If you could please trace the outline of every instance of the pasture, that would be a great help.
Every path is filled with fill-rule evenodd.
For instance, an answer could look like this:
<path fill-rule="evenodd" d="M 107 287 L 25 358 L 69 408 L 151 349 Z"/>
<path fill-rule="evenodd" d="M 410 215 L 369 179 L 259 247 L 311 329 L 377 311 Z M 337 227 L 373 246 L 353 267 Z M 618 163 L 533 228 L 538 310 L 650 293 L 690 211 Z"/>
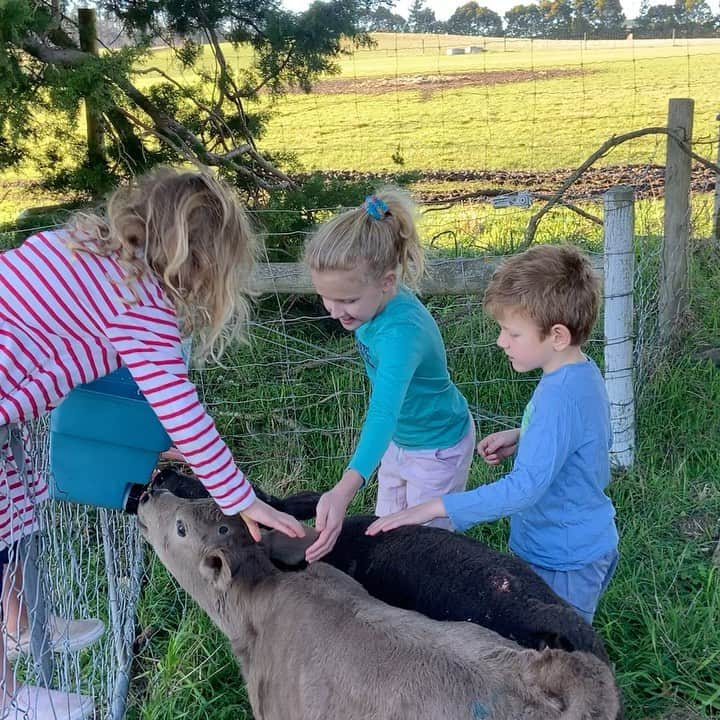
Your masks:
<path fill-rule="evenodd" d="M 292 153 L 291 169 L 377 173 L 413 170 L 421 174 L 413 188 L 437 207 L 422 219 L 423 236 L 440 252 L 506 253 L 518 245 L 529 211 L 491 209 L 487 204 L 453 200 L 455 196 L 486 187 L 520 188 L 552 194 L 565 176 L 610 136 L 644 127 L 665 125 L 669 97 L 694 97 L 696 150 L 707 158 L 716 156 L 720 87 L 720 41 L 487 41 L 486 53 L 446 56 L 446 47 L 476 43 L 478 38 L 379 35 L 377 47 L 344 57 L 339 76 L 322 80 L 315 92 L 259 101 L 273 113 L 259 148 L 275 153 Z M 720 345 L 720 248 L 708 239 L 710 198 L 700 177 L 693 200 L 691 310 L 683 343 L 648 375 L 638 389 L 637 459 L 633 469 L 616 475 L 610 491 L 617 508 L 621 540 L 619 569 L 600 606 L 595 625 L 604 638 L 625 695 L 628 720 L 720 718 L 720 576 L 711 559 L 720 531 L 720 369 L 698 355 L 704 348 Z M 320 318 L 319 308 L 307 299 L 266 297 L 258 304 L 250 345 L 231 351 L 222 365 L 195 372 L 204 399 L 242 467 L 256 484 L 276 494 L 331 487 L 342 471 L 363 416 L 368 387 L 351 338 Z M 236 720 L 252 716 L 226 641 L 151 556 L 138 617 L 139 644 L 130 687 L 129 720 Z M 480 419 L 479 436 L 514 424 L 530 394 L 536 377 L 515 375 L 494 345 L 494 326 L 482 313 L 478 297 L 428 299 L 445 338 L 452 374 Z M 637 210 L 638 298 L 652 316 L 657 252 L 662 226 L 661 192 L 648 182 Z M 642 184 L 664 159 L 665 137 L 651 136 L 618 147 L 600 165 L 633 166 L 627 181 Z M 55 200 L 33 185 L 37 172 L 29 165 L 0 179 L 0 222 L 11 220 L 22 207 Z M 539 241 L 569 240 L 597 252 L 602 235 L 596 226 L 563 209 L 542 224 Z M 507 524 L 502 521 L 473 529 L 472 534 L 498 548 L 506 547 Z M 614 181 L 600 178 L 596 186 L 579 189 L 573 199 L 598 215 L 598 193 Z M 488 170 L 488 178 L 434 177 L 432 171 Z M 165 52 L 155 52 L 146 65 L 181 74 Z M 474 463 L 470 485 L 492 480 L 498 471 Z M 373 484 L 353 502 L 352 511 L 372 510 Z M 588 349 L 602 363 L 602 327 L 598 327 Z M 231 61 L 240 70 L 248 55 L 235 52 Z M 138 84 L 151 84 L 151 74 L 141 75 Z M 649 341 L 642 352 L 658 351 Z"/>
<path fill-rule="evenodd" d="M 706 142 L 717 139 L 717 99 L 720 94 L 720 40 L 662 41 L 535 41 L 487 39 L 485 53 L 447 56 L 446 48 L 477 43 L 478 38 L 378 34 L 375 49 L 361 49 L 340 62 L 341 75 L 320 81 L 312 94 L 296 93 L 277 100 L 261 147 L 270 152 L 295 153 L 300 169 L 341 169 L 375 171 L 398 169 L 398 159 L 408 169 L 517 169 L 533 171 L 577 166 L 609 136 L 665 123 L 668 97 L 692 97 L 696 102 L 695 139 Z M 650 136 L 618 149 L 606 162 L 613 164 L 661 162 L 664 139 Z M 151 62 L 172 73 L 181 72 L 164 53 L 156 53 Z M 229 58 L 239 70 L 248 57 L 229 50 Z"/>

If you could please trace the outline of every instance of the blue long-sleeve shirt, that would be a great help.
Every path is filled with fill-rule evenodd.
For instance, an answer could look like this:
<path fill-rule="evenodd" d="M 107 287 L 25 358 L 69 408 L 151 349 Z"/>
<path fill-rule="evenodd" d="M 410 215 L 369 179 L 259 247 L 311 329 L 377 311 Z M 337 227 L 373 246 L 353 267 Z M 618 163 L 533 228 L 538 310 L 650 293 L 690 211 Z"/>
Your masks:
<path fill-rule="evenodd" d="M 615 510 L 605 491 L 610 479 L 609 452 L 612 440 L 608 399 L 602 375 L 594 362 L 589 360 L 564 366 L 542 377 L 524 413 L 519 444 L 512 471 L 497 481 L 466 492 L 443 496 L 444 506 L 455 527 L 461 530 L 477 523 L 510 516 L 510 549 L 525 560 L 542 567 L 559 570 L 576 569 L 600 557 L 617 546 L 618 538 L 614 520 Z"/>
<path fill-rule="evenodd" d="M 467 401 L 450 379 L 444 345 L 437 325 L 429 312 L 411 291 L 402 286 L 379 314 L 355 330 L 357 344 L 372 386 L 370 400 L 357 446 L 348 466 L 367 480 L 379 463 L 391 440 L 401 447 L 411 449 L 438 449 L 450 447 L 460 441 L 470 425 Z"/>

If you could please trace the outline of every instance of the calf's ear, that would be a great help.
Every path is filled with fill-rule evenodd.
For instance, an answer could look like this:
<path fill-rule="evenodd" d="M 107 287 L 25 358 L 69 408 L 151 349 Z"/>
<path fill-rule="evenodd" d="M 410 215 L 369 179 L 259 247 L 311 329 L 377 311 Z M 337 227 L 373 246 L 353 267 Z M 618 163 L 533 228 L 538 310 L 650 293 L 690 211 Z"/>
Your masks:
<path fill-rule="evenodd" d="M 600 720 L 616 720 L 623 717 L 623 710 L 620 696 L 611 669 L 595 656 L 581 651 L 575 652 L 548 649 L 541 652 L 530 650 L 521 651 L 520 663 L 520 678 L 527 691 L 535 695 L 536 701 L 540 706 L 548 709 L 547 717 L 591 717 Z"/>
<path fill-rule="evenodd" d="M 309 520 L 315 517 L 318 503 L 322 493 L 311 491 L 304 491 L 287 497 L 279 501 L 277 505 L 273 505 L 273 507 L 287 513 L 300 520 Z"/>
<path fill-rule="evenodd" d="M 227 548 L 213 548 L 207 552 L 200 562 L 200 572 L 202 577 L 220 591 L 226 591 L 229 587 L 240 566 L 240 559 L 237 553 L 233 552 Z"/>
<path fill-rule="evenodd" d="M 273 530 L 262 532 L 262 542 L 265 547 L 272 562 L 282 568 L 292 568 L 305 565 L 305 551 L 315 540 L 319 534 L 314 528 L 306 527 L 304 536 L 300 538 L 292 538 L 280 532 Z"/>

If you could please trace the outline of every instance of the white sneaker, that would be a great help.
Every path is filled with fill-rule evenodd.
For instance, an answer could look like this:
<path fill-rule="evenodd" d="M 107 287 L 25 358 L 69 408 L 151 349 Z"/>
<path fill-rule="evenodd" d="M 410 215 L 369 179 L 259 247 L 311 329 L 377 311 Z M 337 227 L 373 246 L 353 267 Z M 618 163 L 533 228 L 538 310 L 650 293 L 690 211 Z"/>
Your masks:
<path fill-rule="evenodd" d="M 22 685 L 17 690 L 9 707 L 4 707 L 0 716 L 0 720 L 84 720 L 92 714 L 94 709 L 94 704 L 91 697 L 78 694 L 59 691 L 37 686 L 27 685 Z"/>
<path fill-rule="evenodd" d="M 51 615 L 48 620 L 49 641 L 51 649 L 56 652 L 75 652 L 89 646 L 102 637 L 104 630 L 104 625 L 102 621 L 95 618 L 80 620 L 67 620 Z M 16 660 L 19 654 L 28 654 L 30 650 L 30 631 L 28 627 L 22 631 L 17 639 L 8 634 L 6 641 L 6 652 L 9 660 Z"/>

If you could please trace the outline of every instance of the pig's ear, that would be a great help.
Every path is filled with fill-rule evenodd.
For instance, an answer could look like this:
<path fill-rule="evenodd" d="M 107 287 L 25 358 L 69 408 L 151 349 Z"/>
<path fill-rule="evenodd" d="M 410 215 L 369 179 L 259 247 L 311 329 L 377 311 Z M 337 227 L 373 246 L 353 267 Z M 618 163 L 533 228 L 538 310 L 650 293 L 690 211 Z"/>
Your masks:
<path fill-rule="evenodd" d="M 306 566 L 305 551 L 317 539 L 318 533 L 314 528 L 305 527 L 305 535 L 300 538 L 292 538 L 276 530 L 262 531 L 262 543 L 265 547 L 273 564 L 282 569 L 297 569 Z"/>

